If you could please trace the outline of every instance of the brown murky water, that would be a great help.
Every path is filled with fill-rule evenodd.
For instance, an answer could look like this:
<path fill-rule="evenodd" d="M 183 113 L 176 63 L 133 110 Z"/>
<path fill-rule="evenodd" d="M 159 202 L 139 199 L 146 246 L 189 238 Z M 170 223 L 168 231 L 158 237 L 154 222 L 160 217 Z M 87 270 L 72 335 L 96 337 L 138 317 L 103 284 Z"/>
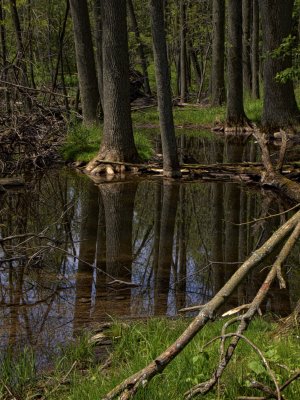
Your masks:
<path fill-rule="evenodd" d="M 26 345 L 35 347 L 40 365 L 47 362 L 60 345 L 68 343 L 77 331 L 92 323 L 109 320 L 113 317 L 130 318 L 164 315 L 175 316 L 180 308 L 208 301 L 255 248 L 259 247 L 286 218 L 287 213 L 249 224 L 239 224 L 272 214 L 280 213 L 292 206 L 272 192 L 235 183 L 205 182 L 196 181 L 181 183 L 154 178 L 106 182 L 96 186 L 86 177 L 65 169 L 50 172 L 43 176 L 30 177 L 31 187 L 25 190 L 10 191 L 0 196 L 0 238 L 32 232 L 37 236 L 18 237 L 0 244 L 0 333 L 2 353 L 12 344 L 16 350 Z M 299 247 L 296 247 L 287 262 L 287 290 L 281 292 L 276 285 L 271 290 L 263 309 L 283 316 L 289 313 L 299 295 Z M 253 271 L 226 304 L 226 309 L 249 302 L 267 273 L 265 266 L 272 262 L 271 256 L 264 265 Z M 240 146 L 209 149 L 201 147 L 202 157 L 213 157 L 220 162 L 220 151 L 231 162 L 242 155 Z M 193 144 L 191 152 L 196 151 Z"/>

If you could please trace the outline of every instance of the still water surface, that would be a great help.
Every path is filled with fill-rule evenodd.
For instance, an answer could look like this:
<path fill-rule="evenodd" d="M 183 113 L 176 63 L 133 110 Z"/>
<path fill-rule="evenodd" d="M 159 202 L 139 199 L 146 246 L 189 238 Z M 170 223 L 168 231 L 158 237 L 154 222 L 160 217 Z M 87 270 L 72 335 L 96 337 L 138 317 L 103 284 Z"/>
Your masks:
<path fill-rule="evenodd" d="M 2 351 L 13 345 L 15 349 L 28 345 L 35 346 L 40 365 L 44 365 L 60 344 L 66 344 L 85 326 L 115 318 L 141 318 L 157 315 L 176 316 L 181 308 L 207 302 L 255 248 L 259 247 L 286 218 L 286 214 L 248 224 L 239 224 L 282 212 L 291 206 L 272 192 L 235 183 L 193 181 L 182 183 L 153 178 L 106 182 L 96 185 L 83 175 L 65 169 L 50 172 L 41 177 L 30 177 L 31 187 L 20 191 L 10 191 L 1 196 L 0 215 L 1 238 L 30 232 L 39 236 L 28 236 L 4 242 L 0 248 L 0 342 Z M 282 315 L 289 313 L 299 296 L 299 247 L 294 249 L 287 263 L 287 290 L 281 291 L 274 285 L 262 310 Z M 250 301 L 267 273 L 267 267 L 272 262 L 272 258 L 253 272 L 228 301 L 224 310 Z"/>

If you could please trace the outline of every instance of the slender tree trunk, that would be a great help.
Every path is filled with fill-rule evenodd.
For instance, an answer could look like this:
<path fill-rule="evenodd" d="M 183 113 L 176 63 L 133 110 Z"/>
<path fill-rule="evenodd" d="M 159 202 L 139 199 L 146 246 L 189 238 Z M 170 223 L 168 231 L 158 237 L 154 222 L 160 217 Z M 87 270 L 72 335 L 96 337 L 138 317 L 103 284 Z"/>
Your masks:
<path fill-rule="evenodd" d="M 94 0 L 93 9 L 94 13 L 95 35 L 96 60 L 96 64 L 98 83 L 98 88 L 100 97 L 101 107 L 100 113 L 101 111 L 103 115 L 103 106 L 104 102 L 103 89 L 103 59 L 102 44 L 103 46 L 102 37 L 103 29 L 102 25 L 101 8 L 101 0 Z"/>
<path fill-rule="evenodd" d="M 151 91 L 149 81 L 147 66 L 147 60 L 145 54 L 144 47 L 140 34 L 140 32 L 136 17 L 132 0 L 127 0 L 129 14 L 131 22 L 133 32 L 134 32 L 136 40 L 138 46 L 138 50 L 143 74 L 144 85 L 145 93 L 150 96 L 151 96 Z"/>
<path fill-rule="evenodd" d="M 29 61 L 30 65 L 29 66 L 30 74 L 31 84 L 33 88 L 36 88 L 34 72 L 34 61 L 33 46 L 34 38 L 32 20 L 32 1 L 28 0 L 27 5 L 28 24 L 28 28 L 29 56 Z"/>
<path fill-rule="evenodd" d="M 180 0 L 180 103 L 186 103 L 187 99 L 187 61 L 186 40 L 187 23 L 186 18 L 186 7 L 185 0 Z"/>
<path fill-rule="evenodd" d="M 170 78 L 167 54 L 165 30 L 164 17 L 163 0 L 150 0 L 150 12 L 151 18 L 154 53 L 155 70 L 156 74 L 157 90 L 160 124 L 160 128 L 162 140 L 163 156 L 163 163 L 164 175 L 175 177 L 181 175 L 179 166 L 175 133 L 172 109 L 172 103 L 170 83 Z"/>
<path fill-rule="evenodd" d="M 243 30 L 243 84 L 245 92 L 251 93 L 251 73 L 250 50 L 250 37 L 251 15 L 251 0 L 242 0 L 242 8 Z"/>
<path fill-rule="evenodd" d="M 191 41 L 189 41 L 189 51 L 191 62 L 192 65 L 194 70 L 196 79 L 198 86 L 202 85 L 201 84 L 202 76 L 201 67 L 198 60 L 197 55 L 194 49 L 193 50 L 193 45 Z"/>
<path fill-rule="evenodd" d="M 243 126 L 246 118 L 243 103 L 243 84 L 242 86 L 243 78 L 242 51 L 242 1 L 228 0 L 228 58 L 227 62 L 228 68 L 228 83 L 227 106 L 227 124 L 230 126 Z"/>
<path fill-rule="evenodd" d="M 17 65 L 19 66 L 21 73 L 21 83 L 25 86 L 29 86 L 25 56 L 25 51 L 23 42 L 22 31 L 19 15 L 16 3 L 16 0 L 10 0 L 10 8 L 12 16 L 13 24 L 16 36 L 17 50 Z M 31 99 L 27 95 L 26 100 L 26 107 L 29 111 L 32 107 L 32 103 Z"/>
<path fill-rule="evenodd" d="M 73 22 L 77 67 L 81 98 L 83 121 L 84 125 L 93 125 L 99 122 L 98 114 L 99 96 L 97 79 L 95 65 L 94 54 L 89 16 L 87 0 L 70 0 L 70 9 Z"/>
<path fill-rule="evenodd" d="M 225 0 L 213 0 L 213 31 L 212 54 L 212 64 L 211 87 L 211 102 L 213 106 L 219 106 L 224 102 L 225 98 L 225 88 L 224 73 L 225 31 Z"/>
<path fill-rule="evenodd" d="M 299 121 L 299 112 L 295 98 L 293 82 L 290 80 L 285 83 L 276 82 L 276 74 L 291 66 L 292 58 L 286 55 L 282 57 L 273 57 L 270 53 L 279 47 L 285 37 L 291 34 L 292 24 L 293 0 L 287 0 L 283 2 L 280 0 L 260 0 L 260 7 L 262 19 L 263 37 L 263 48 L 265 57 L 264 66 L 264 99 L 262 121 L 263 129 L 267 132 L 272 132 L 278 128 L 293 125 Z"/>
<path fill-rule="evenodd" d="M 252 0 L 253 4 L 252 5 L 252 46 L 251 61 L 252 83 L 252 98 L 257 100 L 260 96 L 259 89 L 259 13 L 258 0 Z"/>
<path fill-rule="evenodd" d="M 1 0 L 0 3 L 0 26 L 1 44 L 3 68 L 2 77 L 6 82 L 7 80 L 7 75 L 8 77 L 7 68 L 8 64 L 7 57 L 7 52 L 6 35 L 6 31 L 4 23 L 5 17 L 5 13 L 3 7 L 3 0 Z M 5 88 L 5 96 L 6 110 L 9 115 L 11 113 L 10 100 L 10 94 L 8 88 Z"/>
<path fill-rule="evenodd" d="M 63 53 L 63 47 L 67 22 L 70 8 L 70 5 L 69 0 L 66 1 L 66 6 L 65 13 L 62 26 L 59 37 L 59 44 L 58 55 L 52 83 L 52 88 L 53 92 L 56 89 L 60 63 L 63 63 L 62 57 Z"/>
<path fill-rule="evenodd" d="M 98 156 L 88 164 L 87 171 L 97 174 L 97 168 L 98 160 L 104 160 L 126 162 L 137 162 L 139 158 L 134 142 L 130 105 L 129 82 L 129 65 L 126 16 L 126 0 L 106 0 L 105 5 L 101 2 L 101 10 L 103 29 L 103 78 L 104 100 L 104 120 L 103 137 Z"/>

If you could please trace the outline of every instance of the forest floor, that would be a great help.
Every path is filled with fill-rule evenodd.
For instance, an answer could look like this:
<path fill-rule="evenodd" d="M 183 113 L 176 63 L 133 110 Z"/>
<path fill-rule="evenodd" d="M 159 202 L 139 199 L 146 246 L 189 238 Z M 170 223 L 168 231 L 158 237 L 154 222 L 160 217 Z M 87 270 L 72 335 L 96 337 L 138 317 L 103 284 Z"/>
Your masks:
<path fill-rule="evenodd" d="M 63 349 L 61 355 L 53 362 L 53 366 L 48 371 L 36 372 L 35 361 L 32 351 L 26 349 L 17 361 L 6 355 L 0 374 L 0 399 L 43 399 L 80 400 L 84 399 L 95 400 L 101 398 L 118 383 L 148 363 L 174 340 L 186 327 L 191 320 L 187 318 L 169 319 L 165 318 L 155 318 L 144 321 L 124 322 L 115 322 L 104 330 L 99 327 L 92 333 L 81 335 L 76 342 Z M 137 399 L 183 399 L 186 391 L 192 386 L 209 378 L 218 363 L 219 341 L 215 342 L 206 348 L 205 344 L 220 334 L 224 318 L 205 327 L 189 345 L 170 365 L 163 373 L 155 377 L 148 386 L 137 394 Z M 279 335 L 280 324 L 268 318 L 255 318 L 247 333 L 247 338 L 257 345 L 274 371 L 279 384 L 284 383 L 299 366 L 299 330 Z M 255 351 L 245 342 L 239 344 L 239 350 L 226 370 L 218 386 L 205 397 L 209 399 L 235 399 L 239 396 L 259 396 L 261 392 L 250 388 L 250 383 L 255 380 L 269 385 L 273 384 L 262 361 Z M 295 381 L 282 392 L 289 399 L 300 399 L 300 381 Z"/>

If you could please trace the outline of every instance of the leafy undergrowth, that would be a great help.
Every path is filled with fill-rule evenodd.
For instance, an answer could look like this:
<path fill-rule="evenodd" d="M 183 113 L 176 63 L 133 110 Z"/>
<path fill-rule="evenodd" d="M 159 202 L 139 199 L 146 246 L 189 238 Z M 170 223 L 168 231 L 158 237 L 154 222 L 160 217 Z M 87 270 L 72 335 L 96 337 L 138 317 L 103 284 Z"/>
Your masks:
<path fill-rule="evenodd" d="M 152 360 L 170 344 L 174 341 L 187 325 L 189 321 L 185 319 L 168 320 L 155 318 L 144 322 L 140 321 L 127 324 L 115 323 L 107 334 L 113 339 L 110 368 L 103 369 L 101 364 L 96 362 L 93 347 L 85 335 L 76 345 L 69 346 L 55 364 L 53 371 L 46 376 L 37 376 L 34 367 L 34 359 L 30 351 L 26 349 L 27 355 L 21 355 L 18 362 L 12 364 L 8 355 L 0 374 L 0 399 L 9 398 L 8 391 L 11 391 L 14 396 L 26 400 L 37 398 L 71 400 L 97 400 L 125 378 L 143 367 Z M 210 339 L 219 335 L 224 320 L 207 325 L 191 343 L 165 370 L 161 375 L 155 377 L 148 386 L 137 394 L 136 399 L 183 399 L 183 394 L 192 386 L 209 378 L 218 362 L 218 350 L 219 346 L 217 342 L 204 349 L 203 347 Z M 218 387 L 204 397 L 210 399 L 234 399 L 238 396 L 261 396 L 260 392 L 249 388 L 251 381 L 256 380 L 272 387 L 274 386 L 261 360 L 248 344 L 241 342 Z M 262 350 L 277 378 L 279 384 L 284 383 L 299 366 L 299 338 L 295 332 L 280 338 L 275 337 L 276 325 L 257 317 L 245 335 Z M 284 392 L 287 399 L 300 399 L 300 382 L 295 380 Z"/>

